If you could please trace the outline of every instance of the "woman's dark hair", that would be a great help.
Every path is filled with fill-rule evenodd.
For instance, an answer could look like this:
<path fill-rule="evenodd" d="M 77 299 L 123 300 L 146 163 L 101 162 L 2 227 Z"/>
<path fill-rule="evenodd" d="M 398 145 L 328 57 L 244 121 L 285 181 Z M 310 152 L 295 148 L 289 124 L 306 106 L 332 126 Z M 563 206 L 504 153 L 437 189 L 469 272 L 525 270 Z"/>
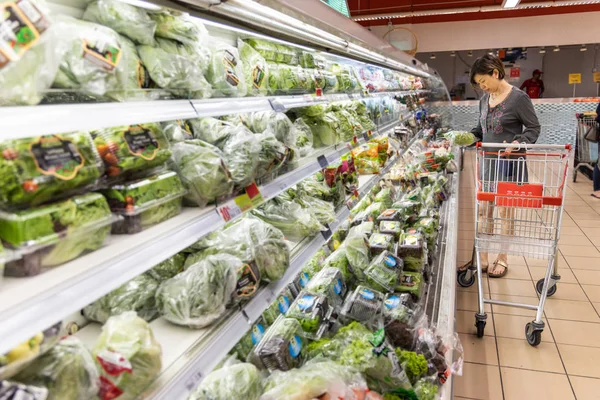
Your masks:
<path fill-rule="evenodd" d="M 476 59 L 471 68 L 470 75 L 470 81 L 472 85 L 476 86 L 478 82 L 475 82 L 475 75 L 493 75 L 493 70 L 498 70 L 499 75 L 498 78 L 500 79 L 504 79 L 505 75 L 504 67 L 502 62 L 496 55 L 487 54 L 483 56 Z"/>

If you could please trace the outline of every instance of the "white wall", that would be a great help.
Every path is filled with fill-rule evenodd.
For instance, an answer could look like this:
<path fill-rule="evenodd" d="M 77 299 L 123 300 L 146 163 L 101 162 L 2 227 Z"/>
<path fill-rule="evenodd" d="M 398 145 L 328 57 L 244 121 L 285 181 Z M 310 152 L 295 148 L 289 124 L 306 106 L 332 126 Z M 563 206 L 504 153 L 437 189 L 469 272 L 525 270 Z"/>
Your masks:
<path fill-rule="evenodd" d="M 511 18 L 469 21 L 404 25 L 398 25 L 411 29 L 418 36 L 418 52 L 430 52 L 454 50 L 488 49 L 493 48 L 547 46 L 592 43 L 597 43 L 600 39 L 600 12 L 589 12 L 585 13 L 563 14 L 533 17 Z M 390 29 L 386 26 L 372 26 L 371 31 L 381 37 Z"/>
<path fill-rule="evenodd" d="M 553 52 L 550 48 L 544 55 L 540 54 L 538 48 L 528 48 L 527 60 L 518 60 L 515 65 L 521 68 L 521 77 L 513 81 L 509 80 L 514 86 L 520 86 L 523 81 L 531 77 L 533 70 L 538 69 L 544 71 L 543 78 L 546 91 L 543 96 L 547 98 L 556 97 L 572 97 L 573 91 L 573 85 L 568 85 L 568 73 L 582 73 L 582 84 L 576 86 L 576 97 L 588 97 L 597 95 L 597 84 L 593 82 L 593 77 L 592 73 L 595 67 L 600 72 L 600 50 L 588 44 L 588 51 L 582 52 L 577 48 L 564 48 L 559 52 Z M 466 81 L 466 98 L 477 98 L 475 93 L 468 81 L 470 66 L 476 58 L 486 53 L 485 50 L 473 51 L 473 57 L 468 57 L 466 51 L 457 52 L 460 57 L 451 57 L 449 52 L 438 52 L 434 60 L 430 59 L 430 53 L 420 53 L 416 55 L 418 59 L 436 69 L 443 79 L 449 90 L 458 83 Z M 461 62 L 461 57 L 465 62 Z"/>

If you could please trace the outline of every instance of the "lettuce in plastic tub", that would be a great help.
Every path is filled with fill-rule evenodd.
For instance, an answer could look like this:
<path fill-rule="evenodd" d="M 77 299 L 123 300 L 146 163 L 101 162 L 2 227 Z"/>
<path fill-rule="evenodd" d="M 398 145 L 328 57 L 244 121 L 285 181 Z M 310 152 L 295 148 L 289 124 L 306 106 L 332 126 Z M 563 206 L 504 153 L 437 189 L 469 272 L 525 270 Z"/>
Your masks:
<path fill-rule="evenodd" d="M 85 400 L 95 398 L 100 386 L 100 379 L 99 374 L 91 354 L 78 338 L 73 336 L 67 336 L 60 340 L 55 346 L 18 374 L 15 379 L 20 382 L 30 385 L 45 387 L 48 389 L 48 400 Z"/>
<path fill-rule="evenodd" d="M 400 274 L 403 269 L 403 261 L 388 251 L 384 251 L 371 262 L 369 267 L 365 270 L 365 274 L 371 287 L 382 292 L 393 292 L 399 281 Z"/>
<path fill-rule="evenodd" d="M 393 251 L 395 243 L 394 236 L 392 235 L 381 233 L 373 233 L 369 238 L 369 247 L 372 254 L 379 254 L 385 251 Z"/>
<path fill-rule="evenodd" d="M 296 142 L 295 146 L 298 150 L 301 157 L 307 156 L 314 150 L 313 145 L 313 135 L 311 130 L 309 126 L 304 122 L 303 118 L 297 118 L 294 122 L 294 126 L 296 134 Z"/>
<path fill-rule="evenodd" d="M 248 94 L 256 96 L 259 95 L 265 95 L 268 93 L 269 71 L 269 65 L 262 55 L 250 45 L 246 42 L 238 40 L 238 50 L 243 64 L 245 81 L 248 88 Z"/>
<path fill-rule="evenodd" d="M 477 138 L 471 132 L 461 131 L 450 131 L 443 136 L 447 139 L 454 145 L 461 146 L 469 146 L 476 142 Z"/>
<path fill-rule="evenodd" d="M 182 43 L 189 43 L 193 44 L 199 41 L 204 41 L 208 40 L 208 32 L 202 23 L 188 14 L 174 11 L 161 10 L 156 12 L 149 13 L 150 18 L 155 21 L 157 25 L 155 35 L 158 37 L 176 40 Z"/>
<path fill-rule="evenodd" d="M 262 370 L 266 369 L 271 372 L 276 370 L 287 371 L 291 369 L 300 367 L 305 362 L 306 352 L 307 340 L 304 336 L 304 332 L 298 320 L 291 318 L 287 318 L 280 316 L 268 330 L 259 344 L 252 352 L 249 357 L 250 362 Z"/>
<path fill-rule="evenodd" d="M 109 317 L 120 314 L 126 311 L 135 311 L 137 315 L 147 321 L 153 320 L 158 314 L 155 302 L 155 295 L 160 283 L 146 274 L 142 274 L 85 307 L 82 312 L 85 317 L 93 321 L 101 323 L 105 323 Z"/>
<path fill-rule="evenodd" d="M 188 204 L 196 204 L 202 207 L 222 196 L 229 195 L 233 189 L 233 181 L 230 173 L 225 165 L 223 153 L 216 147 L 200 140 L 187 140 L 182 142 L 176 143 L 172 146 L 173 157 L 172 159 L 184 184 L 190 192 L 184 197 Z"/>
<path fill-rule="evenodd" d="M 198 387 L 192 393 L 187 400 L 216 400 L 220 399 L 235 400 L 259 400 L 263 391 L 262 384 L 262 378 L 259 371 L 254 365 L 247 363 L 234 363 L 215 370 L 205 377 Z"/>
<path fill-rule="evenodd" d="M 416 307 L 410 294 L 406 293 L 391 293 L 386 296 L 384 303 L 383 312 L 384 318 L 387 324 L 390 321 L 395 320 L 406 323 L 412 322 L 417 312 L 415 308 Z"/>
<path fill-rule="evenodd" d="M 97 23 L 111 28 L 119 33 L 140 44 L 152 44 L 154 40 L 154 35 L 157 24 L 149 16 L 146 10 L 117 0 L 98 0 L 88 4 L 82 19 Z"/>
<path fill-rule="evenodd" d="M 419 271 L 421 270 L 426 259 L 426 245 L 422 234 L 415 229 L 412 228 L 401 234 L 399 243 L 398 244 L 398 256 L 404 259 L 405 263 L 405 269 L 411 271 Z"/>
<path fill-rule="evenodd" d="M 219 45 L 213 52 L 212 58 L 205 76 L 217 95 L 232 97 L 242 97 L 247 95 L 248 88 L 244 74 L 244 67 L 239 55 L 238 50 L 234 47 L 227 45 Z"/>
<path fill-rule="evenodd" d="M 38 205 L 95 185 L 104 172 L 104 166 L 100 157 L 89 134 L 85 133 L 70 133 L 59 135 L 52 135 L 0 141 L 0 205 L 4 208 L 12 208 Z"/>
<path fill-rule="evenodd" d="M 343 315 L 347 318 L 370 325 L 377 325 L 381 315 L 381 307 L 385 296 L 380 292 L 372 289 L 366 286 L 358 286 L 353 293 L 346 297 L 341 313 Z"/>
<path fill-rule="evenodd" d="M 398 221 L 387 221 L 385 220 L 380 222 L 379 227 L 379 232 L 383 234 L 389 234 L 393 235 L 395 239 L 398 239 L 400 235 L 402 232 L 402 224 Z"/>
<path fill-rule="evenodd" d="M 210 256 L 203 260 L 194 264 L 181 273 L 161 284 L 156 294 L 157 306 L 161 315 L 174 324 L 186 326 L 197 329 L 210 325 L 224 314 L 225 308 L 230 301 L 236 289 L 237 271 L 244 265 L 239 258 L 226 254 L 219 254 Z"/>
<path fill-rule="evenodd" d="M 139 317 L 133 312 L 127 312 L 111 317 L 102 328 L 102 332 L 98 338 L 92 351 L 93 356 L 101 373 L 99 395 L 101 399 L 108 399 L 131 400 L 136 399 L 147 386 L 155 380 L 162 368 L 162 353 L 161 346 L 156 340 L 148 323 Z"/>
<path fill-rule="evenodd" d="M 140 172 L 163 165 L 171 155 L 168 141 L 159 124 L 155 123 L 106 128 L 91 133 L 96 147 L 106 166 L 106 173 L 109 178 L 134 176 Z"/>
<path fill-rule="evenodd" d="M 310 280 L 305 288 L 306 292 L 314 294 L 322 294 L 326 295 L 331 305 L 335 307 L 341 307 L 346 294 L 347 288 L 342 274 L 338 268 L 328 267 L 323 269 Z"/>
<path fill-rule="evenodd" d="M 306 336 L 312 338 L 319 338 L 322 334 L 327 326 L 326 319 L 330 312 L 329 302 L 326 294 L 316 293 L 312 293 L 307 290 L 303 290 L 299 294 L 288 310 L 285 315 L 288 318 L 293 318 L 299 321 Z"/>
<path fill-rule="evenodd" d="M 30 276 L 39 274 L 43 269 L 59 265 L 78 257 L 85 252 L 96 250 L 102 246 L 104 241 L 110 232 L 110 224 L 114 221 L 109 207 L 104 197 L 97 193 L 90 193 L 85 195 L 77 196 L 63 201 L 13 213 L 4 212 L 0 213 L 0 238 L 11 247 L 16 249 L 21 258 L 7 263 L 5 267 L 5 275 L 10 276 Z"/>
<path fill-rule="evenodd" d="M 422 286 L 423 278 L 422 274 L 418 272 L 407 271 L 403 271 L 401 275 L 400 274 L 400 279 L 396 287 L 395 291 L 401 293 L 410 293 L 417 302 L 420 297 L 422 290 Z"/>

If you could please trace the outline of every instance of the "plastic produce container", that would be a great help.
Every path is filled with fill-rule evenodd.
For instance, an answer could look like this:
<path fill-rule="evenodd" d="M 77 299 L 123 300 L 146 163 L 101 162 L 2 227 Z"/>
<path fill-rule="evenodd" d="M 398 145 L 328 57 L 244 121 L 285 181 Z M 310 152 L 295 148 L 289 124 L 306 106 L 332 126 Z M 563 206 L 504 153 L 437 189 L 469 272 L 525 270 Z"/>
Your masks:
<path fill-rule="evenodd" d="M 263 312 L 262 316 L 267 325 L 272 325 L 275 321 L 279 315 L 286 313 L 295 299 L 295 297 L 291 290 L 286 286 L 280 293 L 277 297 L 267 309 Z"/>
<path fill-rule="evenodd" d="M 67 133 L 69 134 L 43 136 L 0 141 L 0 208 L 11 210 L 39 205 L 44 203 L 71 195 L 94 186 L 104 172 L 104 166 L 90 135 L 86 133 Z"/>
<path fill-rule="evenodd" d="M 404 265 L 402 260 L 396 257 L 390 251 L 384 251 L 376 257 L 365 271 L 365 275 L 372 287 L 383 292 L 393 292 L 399 281 Z"/>
<path fill-rule="evenodd" d="M 293 318 L 299 321 L 305 335 L 311 339 L 319 339 L 327 326 L 326 320 L 330 313 L 329 301 L 326 295 L 322 294 L 313 294 L 306 291 L 301 291 L 284 316 L 288 318 Z"/>
<path fill-rule="evenodd" d="M 110 231 L 110 226 L 114 219 L 106 200 L 100 193 L 90 193 L 84 195 L 76 196 L 64 201 L 17 212 L 0 212 L 0 237 L 4 243 L 19 255 L 20 259 L 9 262 L 5 265 L 5 275 L 18 277 L 37 275 L 45 268 L 59 265 L 76 258 L 88 251 L 96 250 L 102 246 Z"/>
<path fill-rule="evenodd" d="M 378 254 L 384 251 L 393 251 L 395 243 L 394 236 L 392 235 L 381 233 L 373 233 L 369 239 L 369 247 L 372 254 Z"/>
<path fill-rule="evenodd" d="M 398 221 L 381 221 L 379 225 L 379 232 L 383 234 L 386 234 L 393 235 L 395 239 L 399 239 L 399 237 L 402 232 L 402 224 Z"/>
<path fill-rule="evenodd" d="M 306 287 L 306 291 L 313 294 L 322 294 L 326 296 L 333 307 L 341 307 L 347 290 L 342 273 L 338 268 L 332 267 L 327 267 L 322 270 L 312 278 Z"/>
<path fill-rule="evenodd" d="M 401 234 L 400 240 L 398 246 L 398 256 L 404 259 L 405 269 L 411 271 L 420 271 L 426 259 L 426 247 L 422 233 L 413 228 L 412 228 Z"/>
<path fill-rule="evenodd" d="M 341 314 L 348 319 L 355 320 L 370 325 L 375 324 L 381 315 L 381 309 L 384 299 L 384 295 L 380 292 L 365 286 L 358 286 L 353 293 L 347 296 L 342 309 Z"/>
<path fill-rule="evenodd" d="M 110 189 L 103 191 L 112 211 L 124 218 L 113 223 L 112 234 L 131 234 L 139 232 L 151 226 L 178 215 L 182 208 L 182 199 L 186 192 L 180 179 L 175 172 L 169 171 L 154 176 L 122 184 L 113 185 Z"/>
<path fill-rule="evenodd" d="M 293 368 L 298 368 L 304 363 L 306 352 L 307 340 L 304 335 L 301 325 L 296 319 L 280 316 L 267 331 L 258 345 L 257 345 L 249 356 L 249 361 L 262 370 L 267 369 L 271 372 L 276 370 L 287 371 Z"/>

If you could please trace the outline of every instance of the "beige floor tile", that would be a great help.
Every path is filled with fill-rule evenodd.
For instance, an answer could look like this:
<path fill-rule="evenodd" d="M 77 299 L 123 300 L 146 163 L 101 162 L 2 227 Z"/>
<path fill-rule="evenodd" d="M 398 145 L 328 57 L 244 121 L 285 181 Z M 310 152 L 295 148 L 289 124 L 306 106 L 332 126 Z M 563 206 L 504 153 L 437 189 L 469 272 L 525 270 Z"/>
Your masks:
<path fill-rule="evenodd" d="M 489 365 L 498 365 L 498 355 L 496 347 L 496 339 L 493 337 L 486 336 L 479 338 L 475 335 L 459 334 L 460 339 L 464 352 L 464 361 Z"/>
<path fill-rule="evenodd" d="M 458 285 L 457 286 L 457 290 L 461 291 L 472 292 L 477 293 L 478 289 L 477 282 L 476 279 L 472 286 L 468 287 L 462 287 Z M 487 275 L 485 272 L 483 275 L 483 279 L 482 283 L 483 287 L 483 291 L 487 298 L 488 296 L 489 298 L 489 292 L 490 294 Z"/>
<path fill-rule="evenodd" d="M 531 280 L 527 281 L 512 279 L 507 279 L 506 277 L 504 278 L 489 279 L 490 289 L 491 293 L 508 295 L 525 296 L 533 297 L 537 296 L 535 289 Z M 510 269 L 509 272 L 510 275 Z"/>
<path fill-rule="evenodd" d="M 505 277 L 509 279 L 523 280 L 531 281 L 531 276 L 528 267 L 525 265 L 520 265 L 509 263 L 509 269 L 507 274 Z"/>
<path fill-rule="evenodd" d="M 577 284 L 578 282 L 570 268 L 566 267 L 558 270 L 558 272 L 561 277 L 559 283 L 573 283 Z M 544 279 L 546 271 L 546 267 L 529 267 L 529 271 L 531 272 L 531 276 L 533 277 L 533 281 L 536 282 L 540 279 Z"/>
<path fill-rule="evenodd" d="M 455 315 L 456 319 L 456 329 L 457 333 L 465 334 L 476 335 L 477 331 L 475 325 L 475 311 L 465 311 L 457 310 Z M 486 328 L 484 331 L 484 335 L 489 336 L 494 336 L 494 321 L 490 314 L 487 320 Z"/>
<path fill-rule="evenodd" d="M 562 359 L 567 371 L 567 374 L 595 378 L 600 378 L 600 363 L 598 363 L 598 359 L 600 359 L 600 348 L 589 347 L 558 344 L 559 351 Z"/>
<path fill-rule="evenodd" d="M 531 400 L 535 399 L 552 400 L 566 400 L 575 399 L 566 375 L 557 374 L 545 372 L 520 370 L 518 369 L 502 367 L 501 370 L 504 393 L 504 400 Z"/>
<path fill-rule="evenodd" d="M 556 343 L 574 345 L 594 347 L 600 347 L 600 323 L 595 323 L 572 321 L 549 319 L 549 323 Z"/>
<path fill-rule="evenodd" d="M 600 314 L 600 302 L 595 302 L 593 303 L 592 303 L 594 307 L 595 308 L 597 313 Z"/>
<path fill-rule="evenodd" d="M 559 246 L 561 253 L 565 256 L 572 256 L 591 257 L 596 259 L 600 258 L 600 252 L 592 245 L 587 246 L 569 245 L 561 245 Z M 598 259 L 597 262 L 600 262 Z"/>
<path fill-rule="evenodd" d="M 598 224 L 594 227 L 582 227 L 582 231 L 589 237 L 590 236 L 600 236 L 600 224 Z"/>
<path fill-rule="evenodd" d="M 532 321 L 532 317 L 500 314 L 495 312 L 493 318 L 496 335 L 497 338 L 508 338 L 524 340 L 525 338 L 525 328 L 526 324 Z M 542 334 L 542 341 L 553 343 L 553 338 L 549 331 Z M 488 333 L 487 326 L 485 333 Z M 544 322 L 547 322 L 544 317 Z"/>
<path fill-rule="evenodd" d="M 591 241 L 586 237 L 566 235 L 561 235 L 560 239 L 559 240 L 559 247 L 566 246 L 564 245 L 586 246 L 591 246 L 593 245 Z M 565 225 L 563 224 L 563 226 L 567 226 Z"/>
<path fill-rule="evenodd" d="M 600 271 L 594 270 L 587 270 L 571 269 L 577 278 L 582 284 L 584 283 L 590 285 L 600 285 Z"/>
<path fill-rule="evenodd" d="M 557 291 L 552 297 L 552 299 L 572 300 L 577 301 L 589 301 L 582 288 L 578 284 L 564 283 L 560 283 L 558 287 Z"/>
<path fill-rule="evenodd" d="M 600 302 L 600 288 L 596 285 L 589 285 L 583 284 L 582 286 L 585 292 L 589 298 L 591 302 Z"/>
<path fill-rule="evenodd" d="M 502 387 L 499 368 L 496 366 L 482 365 L 465 362 L 463 366 L 463 375 L 454 377 L 454 395 L 470 399 L 493 400 L 503 400 Z"/>
<path fill-rule="evenodd" d="M 576 396 L 577 400 L 598 400 L 600 397 L 600 379 L 587 378 L 574 376 L 568 376 Z"/>
<path fill-rule="evenodd" d="M 579 301 L 575 301 L 555 299 L 553 297 L 548 299 L 545 305 L 545 313 L 548 318 L 574 321 L 595 322 L 600 323 L 600 318 L 594 309 L 594 308 L 589 302 Z"/>
<path fill-rule="evenodd" d="M 457 291 L 457 310 L 472 311 L 478 311 L 478 298 L 477 293 L 469 292 Z M 491 312 L 491 307 L 487 303 L 484 308 L 486 312 Z"/>
<path fill-rule="evenodd" d="M 587 234 L 594 234 L 594 235 L 600 232 L 597 228 L 600 224 L 600 217 L 596 218 L 590 217 L 584 217 L 581 219 L 574 219 L 578 226 Z M 586 228 L 591 230 L 586 232 Z"/>
<path fill-rule="evenodd" d="M 597 258 L 576 256 L 566 256 L 565 258 L 567 263 L 570 268 L 575 269 L 596 270 L 600 271 L 600 262 Z"/>
<path fill-rule="evenodd" d="M 574 227 L 566 226 L 561 228 L 561 234 L 575 236 L 585 236 L 585 235 L 582 230 L 578 227 Z"/>
<path fill-rule="evenodd" d="M 508 367 L 558 373 L 565 373 L 556 345 L 553 343 L 542 342 L 536 347 L 530 346 L 525 339 L 517 339 L 497 337 L 499 359 L 500 365 L 504 367 Z"/>
<path fill-rule="evenodd" d="M 526 260 L 529 267 L 547 267 L 548 263 L 548 259 L 527 258 Z M 564 266 L 564 263 L 561 255 L 560 254 L 558 258 L 559 262 L 559 268 L 562 262 Z"/>
<path fill-rule="evenodd" d="M 496 305 L 492 305 L 492 307 L 494 314 L 499 313 L 499 314 L 514 315 L 525 316 L 533 318 L 535 315 L 535 311 L 521 308 L 505 306 Z M 538 299 L 533 297 L 514 296 L 491 294 L 492 299 L 525 304 L 537 305 L 539 301 Z"/>

